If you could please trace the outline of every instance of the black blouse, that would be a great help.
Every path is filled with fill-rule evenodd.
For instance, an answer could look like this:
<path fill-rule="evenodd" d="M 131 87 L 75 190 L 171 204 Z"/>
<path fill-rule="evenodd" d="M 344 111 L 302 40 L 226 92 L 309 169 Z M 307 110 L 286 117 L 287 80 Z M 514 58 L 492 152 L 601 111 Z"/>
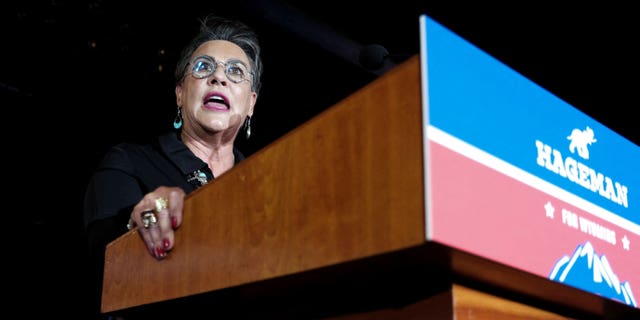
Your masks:
<path fill-rule="evenodd" d="M 195 156 L 180 139 L 178 132 L 171 132 L 160 136 L 154 143 L 143 145 L 125 143 L 114 146 L 110 149 L 93 175 L 89 183 L 85 194 L 84 211 L 85 226 L 89 227 L 94 222 L 123 215 L 123 219 L 127 220 L 133 207 L 147 193 L 160 186 L 181 187 L 187 194 L 214 178 L 207 164 Z M 235 163 L 241 162 L 245 158 L 238 150 L 234 148 Z"/>
<path fill-rule="evenodd" d="M 85 192 L 84 207 L 84 224 L 89 247 L 89 253 L 96 269 L 97 276 L 101 281 L 102 265 L 106 245 L 127 231 L 126 225 L 133 207 L 149 192 L 160 186 L 181 187 L 187 194 L 215 178 L 206 163 L 195 156 L 181 140 L 178 132 L 171 132 L 160 136 L 154 143 L 142 144 L 123 143 L 115 146 L 109 150 L 92 176 Z M 245 158 L 234 146 L 234 155 L 236 164 Z"/>

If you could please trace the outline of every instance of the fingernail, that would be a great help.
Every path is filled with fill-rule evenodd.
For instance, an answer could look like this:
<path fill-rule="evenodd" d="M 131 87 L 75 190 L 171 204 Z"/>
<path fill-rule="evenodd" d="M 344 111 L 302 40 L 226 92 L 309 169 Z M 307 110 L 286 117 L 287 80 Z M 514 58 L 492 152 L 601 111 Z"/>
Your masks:
<path fill-rule="evenodd" d="M 164 239 L 163 241 L 163 245 L 164 249 L 168 249 L 170 246 L 170 241 L 168 239 Z"/>
<path fill-rule="evenodd" d="M 156 256 L 159 258 L 164 258 L 166 255 L 165 250 L 159 247 L 157 248 L 156 249 Z"/>
<path fill-rule="evenodd" d="M 177 222 L 177 217 L 171 217 L 171 221 L 172 227 L 173 229 L 177 228 L 178 220 Z"/>

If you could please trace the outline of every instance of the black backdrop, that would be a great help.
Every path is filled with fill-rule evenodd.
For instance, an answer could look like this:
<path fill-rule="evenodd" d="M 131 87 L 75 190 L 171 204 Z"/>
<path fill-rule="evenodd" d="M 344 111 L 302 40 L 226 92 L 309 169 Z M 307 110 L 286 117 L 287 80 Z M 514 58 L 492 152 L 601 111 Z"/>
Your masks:
<path fill-rule="evenodd" d="M 576 4 L 563 6 L 537 1 L 519 1 L 512 4 L 468 3 L 453 1 L 417 1 L 397 0 L 379 5 L 369 1 L 309 1 L 243 0 L 226 4 L 195 0 L 174 2 L 102 0 L 90 1 L 8 1 L 2 3 L 3 37 L 0 82 L 0 95 L 5 117 L 4 155 L 8 168 L 5 181 L 9 190 L 5 215 L 10 238 L 4 244 L 16 272 L 16 298 L 30 302 L 33 307 L 19 309 L 27 313 L 70 315 L 87 313 L 87 286 L 81 214 L 82 195 L 89 175 L 109 146 L 122 141 L 142 141 L 170 128 L 175 112 L 172 72 L 177 52 L 197 27 L 196 18 L 208 11 L 240 19 L 257 29 L 262 40 L 265 68 L 262 91 L 256 106 L 251 139 L 240 144 L 248 156 L 376 78 L 382 71 L 368 70 L 358 63 L 357 54 L 363 45 L 380 44 L 391 54 L 387 63 L 396 64 L 419 52 L 418 15 L 424 12 L 579 109 L 639 145 L 640 135 L 635 115 L 638 80 L 638 23 L 630 6 Z"/>

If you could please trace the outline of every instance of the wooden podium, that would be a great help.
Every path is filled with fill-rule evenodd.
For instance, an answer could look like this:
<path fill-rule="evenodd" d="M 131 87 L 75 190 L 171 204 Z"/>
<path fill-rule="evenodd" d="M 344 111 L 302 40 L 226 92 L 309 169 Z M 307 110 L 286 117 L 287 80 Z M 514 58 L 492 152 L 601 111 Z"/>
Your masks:
<path fill-rule="evenodd" d="M 419 56 L 414 57 L 253 155 L 213 182 L 189 195 L 185 203 L 184 222 L 176 234 L 176 247 L 162 262 L 151 258 L 135 229 L 113 241 L 106 250 L 102 304 L 102 313 L 127 316 L 178 318 L 211 316 L 237 318 L 415 319 L 545 319 L 586 318 L 626 319 L 635 309 L 586 292 L 517 270 L 426 240 L 425 233 L 425 198 Z"/>

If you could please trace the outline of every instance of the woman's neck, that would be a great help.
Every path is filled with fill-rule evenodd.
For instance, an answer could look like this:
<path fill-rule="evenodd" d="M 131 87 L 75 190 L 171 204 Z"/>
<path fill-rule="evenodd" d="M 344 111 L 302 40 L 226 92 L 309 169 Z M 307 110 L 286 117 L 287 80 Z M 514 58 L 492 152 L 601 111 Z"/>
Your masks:
<path fill-rule="evenodd" d="M 233 142 L 227 142 L 214 136 L 207 140 L 192 136 L 183 131 L 181 135 L 182 140 L 185 144 L 194 154 L 198 158 L 207 163 L 209 167 L 215 176 L 218 177 L 233 167 L 235 161 L 235 157 L 233 151 Z"/>

